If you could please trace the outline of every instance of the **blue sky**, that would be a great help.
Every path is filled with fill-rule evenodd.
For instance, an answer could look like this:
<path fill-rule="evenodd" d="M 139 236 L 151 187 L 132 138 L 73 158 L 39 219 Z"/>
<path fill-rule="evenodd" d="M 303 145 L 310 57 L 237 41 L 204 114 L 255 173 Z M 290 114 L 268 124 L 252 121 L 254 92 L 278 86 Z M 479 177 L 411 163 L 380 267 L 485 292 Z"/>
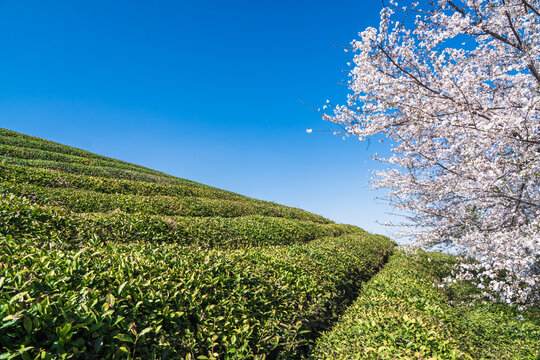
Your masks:
<path fill-rule="evenodd" d="M 321 107 L 328 98 L 335 103 L 344 102 L 347 89 L 341 83 L 347 80 L 347 63 L 352 58 L 338 46 L 347 46 L 366 26 L 377 26 L 380 1 L 234 1 L 169 1 L 149 2 L 131 1 L 53 2 L 0 0 L 0 126 L 146 166 L 178 176 L 247 195 L 309 210 L 340 222 L 354 224 L 372 232 L 387 233 L 387 229 L 374 222 L 388 220 L 391 209 L 372 198 L 383 194 L 371 191 L 368 185 L 372 170 L 380 165 L 369 159 L 376 152 L 387 152 L 384 144 L 359 142 L 355 139 L 344 140 L 329 133 L 306 133 L 305 129 L 332 129 L 331 124 L 322 121 L 317 113 L 300 103 Z"/>

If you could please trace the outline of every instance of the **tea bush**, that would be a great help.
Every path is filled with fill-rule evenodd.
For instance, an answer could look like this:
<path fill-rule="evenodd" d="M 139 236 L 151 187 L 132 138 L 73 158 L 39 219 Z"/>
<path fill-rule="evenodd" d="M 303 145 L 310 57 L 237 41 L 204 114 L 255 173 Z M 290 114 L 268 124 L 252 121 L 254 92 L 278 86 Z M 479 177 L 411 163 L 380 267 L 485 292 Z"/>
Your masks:
<path fill-rule="evenodd" d="M 128 167 L 134 169 L 135 172 L 145 172 L 149 174 L 153 174 L 159 177 L 166 178 L 173 180 L 180 180 L 173 176 L 154 170 L 142 166 L 95 154 L 90 152 L 65 145 L 34 137 L 4 129 L 0 129 L 0 145 L 6 145 L 9 147 L 18 147 L 29 151 L 36 150 L 41 150 L 51 154 L 53 157 L 62 155 L 63 154 L 75 157 L 82 161 L 90 161 L 92 160 L 109 163 L 108 167 Z M 181 179 L 196 185 L 203 185 L 189 180 Z M 54 160 L 49 158 L 45 158 L 45 160 Z M 13 156 L 14 159 L 20 156 Z M 38 156 L 33 158 L 42 158 Z"/>
<path fill-rule="evenodd" d="M 66 249 L 61 239 L 38 240 L 9 235 L 0 237 L 0 320 L 0 346 L 3 358 L 19 355 L 24 359 L 44 358 L 192 358 L 258 358 L 295 357 L 304 353 L 319 331 L 333 322 L 342 308 L 352 300 L 360 283 L 373 275 L 382 265 L 392 250 L 394 244 L 383 238 L 353 236 L 321 239 L 305 245 L 243 249 L 234 251 L 201 250 L 164 244 L 158 247 L 153 243 L 138 241 L 128 243 L 110 242 L 97 245 L 92 242 Z"/>
<path fill-rule="evenodd" d="M 344 308 L 353 301 L 361 284 L 379 271 L 396 245 L 384 237 L 370 235 L 355 226 L 336 224 L 320 216 L 298 209 L 246 197 L 58 144 L 0 129 L 0 359 L 161 358 L 183 359 L 298 358 L 306 355 L 320 333 L 334 323 Z"/>
<path fill-rule="evenodd" d="M 0 193 L 0 230 L 0 234 L 26 234 L 35 236 L 47 228 L 48 234 L 54 233 L 63 238 L 64 242 L 79 242 L 97 235 L 100 239 L 125 242 L 141 240 L 146 240 L 158 244 L 162 242 L 170 242 L 182 245 L 194 245 L 206 248 L 234 248 L 255 246 L 282 245 L 307 242 L 317 238 L 353 234 L 366 235 L 364 231 L 354 226 L 338 224 L 323 224 L 257 215 L 234 218 L 208 217 L 173 217 L 115 212 L 107 214 L 90 213 L 80 214 L 71 213 L 60 207 L 41 206 L 25 198 L 18 197 L 12 194 L 4 194 Z"/>
<path fill-rule="evenodd" d="M 78 149 L 73 147 L 47 140 L 5 129 L 0 129 L 0 144 L 36 149 L 51 151 L 63 154 L 81 156 L 87 158 L 93 158 L 123 164 L 128 164 L 127 162 L 92 153 L 89 151 Z M 129 164 L 135 166 L 143 168 L 139 165 Z"/>
<path fill-rule="evenodd" d="M 30 168 L 4 163 L 0 163 L 0 179 L 7 182 L 18 183 L 24 183 L 51 188 L 69 188 L 94 191 L 110 194 L 120 194 L 143 195 L 147 196 L 156 195 L 181 196 L 194 196 L 219 199 L 240 200 L 246 200 L 251 199 L 244 196 L 230 192 L 205 186 L 195 186 L 188 182 L 185 184 L 179 184 L 161 183 L 129 180 L 81 175 L 47 169 L 34 168 Z M 262 203 L 268 202 L 260 201 Z"/>
<path fill-rule="evenodd" d="M 335 327 L 321 337 L 311 357 L 315 359 L 410 359 L 414 358 L 461 359 L 537 359 L 540 354 L 540 309 L 521 312 L 502 304 L 492 305 L 471 301 L 467 294 L 471 287 L 466 283 L 458 283 L 449 288 L 437 288 L 443 278 L 449 275 L 450 267 L 455 261 L 453 257 L 436 253 L 420 253 L 407 255 L 402 252 L 396 252 L 382 270 L 364 286 L 358 298 Z"/>
<path fill-rule="evenodd" d="M 128 213 L 137 213 L 174 216 L 210 216 L 233 217 L 252 215 L 260 215 L 329 223 L 328 219 L 300 210 L 272 204 L 246 200 L 213 199 L 209 198 L 188 196 L 175 196 L 155 195 L 149 196 L 113 193 L 115 194 L 68 188 L 50 188 L 24 184 L 14 184 L 4 183 L 2 187 L 4 191 L 14 193 L 20 196 L 31 197 L 37 202 L 43 205 L 59 205 L 74 212 L 99 212 L 122 211 Z"/>
<path fill-rule="evenodd" d="M 0 144 L 15 146 L 20 147 L 50 151 L 58 153 L 108 161 L 114 163 L 131 165 L 140 168 L 144 168 L 144 167 L 119 160 L 92 153 L 91 152 L 75 148 L 43 139 L 31 136 L 6 129 L 0 128 Z"/>
<path fill-rule="evenodd" d="M 41 168 L 63 171 L 77 174 L 102 177 L 153 182 L 175 183 L 175 181 L 157 175 L 149 174 L 137 171 L 115 168 L 117 167 L 83 165 L 75 163 L 67 163 L 49 160 L 29 159 L 24 159 L 2 155 L 0 159 L 5 162 L 11 164 L 28 167 Z"/>
<path fill-rule="evenodd" d="M 338 224 L 321 224 L 255 215 L 233 218 L 211 217 L 167 217 L 117 213 L 113 214 L 84 214 L 76 218 L 73 227 L 77 229 L 79 237 L 86 237 L 94 234 L 104 239 L 115 239 L 119 241 L 129 241 L 140 239 L 157 242 L 163 241 L 174 242 L 184 245 L 194 245 L 205 248 L 234 248 L 275 245 L 283 245 L 308 242 L 317 238 L 350 234 L 367 234 L 362 230 L 354 226 Z"/>

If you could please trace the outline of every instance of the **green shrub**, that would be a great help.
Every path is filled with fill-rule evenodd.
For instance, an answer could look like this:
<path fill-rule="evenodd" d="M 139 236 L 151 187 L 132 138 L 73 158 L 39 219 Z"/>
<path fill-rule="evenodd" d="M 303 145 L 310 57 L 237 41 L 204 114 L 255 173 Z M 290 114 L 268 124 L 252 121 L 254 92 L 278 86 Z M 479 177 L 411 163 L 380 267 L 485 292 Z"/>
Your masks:
<path fill-rule="evenodd" d="M 1 156 L 0 160 L 10 164 L 15 164 L 21 166 L 29 167 L 50 169 L 84 175 L 133 180 L 156 182 L 175 183 L 174 181 L 156 175 L 148 174 L 137 171 L 123 169 L 119 169 L 115 167 L 99 166 L 92 166 L 73 163 L 66 163 L 57 161 L 33 159 L 24 159 L 7 156 Z"/>
<path fill-rule="evenodd" d="M 67 213 L 61 208 L 39 206 L 27 199 L 18 197 L 12 194 L 5 194 L 0 192 L 0 235 L 9 235 L 18 236 L 31 234 L 34 237 L 47 237 L 62 232 L 71 227 Z"/>
<path fill-rule="evenodd" d="M 50 235 L 54 233 L 64 239 L 64 242 L 77 243 L 96 236 L 105 241 L 116 241 L 125 242 L 145 240 L 155 243 L 168 242 L 184 245 L 194 245 L 205 248 L 233 248 L 303 243 L 326 236 L 338 236 L 346 234 L 366 235 L 364 231 L 354 226 L 337 224 L 324 224 L 255 215 L 233 218 L 211 217 L 176 217 L 114 212 L 105 214 L 93 213 L 70 213 L 59 207 L 38 205 L 23 197 L 19 197 L 12 194 L 0 192 L 0 234 L 8 235 L 23 234 L 35 237 L 45 232 Z"/>
<path fill-rule="evenodd" d="M 71 249 L 56 247 L 49 237 L 46 247 L 39 241 L 22 237 L 2 236 L 0 240 L 0 320 L 0 345 L 2 358 L 19 355 L 24 359 L 63 357 L 68 358 L 196 358 L 201 355 L 210 358 L 295 358 L 305 351 L 318 332 L 334 320 L 343 306 L 350 302 L 359 284 L 374 274 L 392 250 L 393 244 L 385 239 L 349 237 L 322 239 L 306 245 L 227 251 L 203 251 L 171 245 L 156 246 L 147 242 L 93 244 Z"/>
<path fill-rule="evenodd" d="M 103 239 L 121 241 L 127 241 L 146 240 L 156 242 L 173 242 L 185 245 L 194 245 L 204 248 L 234 248 L 305 243 L 318 238 L 348 234 L 367 234 L 362 230 L 352 225 L 330 224 L 322 224 L 256 215 L 233 218 L 213 217 L 166 217 L 135 214 L 114 213 L 112 214 L 83 214 L 73 217 L 73 228 L 77 229 L 80 237 L 84 238 L 94 234 Z"/>
<path fill-rule="evenodd" d="M 10 158 L 33 160 L 44 160 L 60 162 L 68 164 L 76 164 L 94 167 L 103 167 L 131 171 L 143 174 L 165 178 L 167 177 L 155 171 L 126 163 L 110 161 L 96 158 L 79 156 L 32 148 L 6 145 L 0 145 L 0 155 Z"/>
<path fill-rule="evenodd" d="M 57 143 L 47 140 L 19 133 L 9 130 L 0 128 L 0 144 L 22 147 L 49 151 L 71 155 L 79 156 L 87 158 L 91 158 L 113 162 L 121 164 L 129 164 L 129 163 L 119 160 L 99 155 L 83 150 L 75 148 L 62 144 Z M 130 164 L 131 165 L 142 168 L 144 167 L 141 166 Z"/>
<path fill-rule="evenodd" d="M 313 359 L 410 359 L 414 358 L 461 359 L 537 359 L 540 354 L 540 326 L 537 309 L 520 315 L 526 317 L 520 321 L 516 310 L 502 305 L 490 305 L 469 302 L 457 304 L 456 294 L 464 294 L 455 287 L 468 287 L 467 283 L 455 284 L 453 290 L 441 289 L 434 285 L 440 284 L 441 279 L 449 275 L 450 267 L 455 261 L 453 257 L 436 253 L 422 253 L 407 255 L 402 252 L 396 252 L 384 268 L 364 286 L 358 298 L 335 327 L 320 338 L 312 355 Z M 454 307 L 450 303 L 449 293 L 454 294 Z"/>
<path fill-rule="evenodd" d="M 179 196 L 192 196 L 221 199 L 238 200 L 248 200 L 249 198 L 241 195 L 226 191 L 203 186 L 193 186 L 189 184 L 177 184 L 136 181 L 131 180 L 80 175 L 48 169 L 32 168 L 23 167 L 15 165 L 0 163 L 0 179 L 6 182 L 17 183 L 24 183 L 51 188 L 68 188 L 93 191 L 111 194 L 124 194 L 149 196 L 156 195 Z M 267 202 L 260 201 L 262 204 Z"/>
<path fill-rule="evenodd" d="M 31 151 L 32 149 L 55 153 L 53 156 L 64 154 L 78 157 L 82 160 L 91 161 L 91 160 L 111 163 L 112 168 L 116 166 L 134 168 L 135 171 L 144 172 L 166 178 L 177 179 L 170 175 L 154 170 L 138 165 L 115 159 L 95 154 L 90 152 L 65 145 L 15 132 L 0 128 L 0 144 L 27 149 Z M 198 184 L 189 180 L 188 180 L 184 180 L 195 185 Z"/>
<path fill-rule="evenodd" d="M 116 210 L 131 213 L 138 213 L 175 216 L 211 216 L 234 217 L 250 215 L 259 215 L 281 217 L 325 223 L 330 223 L 329 220 L 302 210 L 283 206 L 272 203 L 254 200 L 247 198 L 234 200 L 209 198 L 190 196 L 174 196 L 156 195 L 144 196 L 140 195 L 83 190 L 75 189 L 71 187 L 58 187 L 52 188 L 27 184 L 20 184 L 18 180 L 12 178 L 11 183 L 5 182 L 2 186 L 5 190 L 20 196 L 32 197 L 37 202 L 43 205 L 58 205 L 75 212 L 108 212 Z M 3 177 L 8 178 L 6 173 Z"/>

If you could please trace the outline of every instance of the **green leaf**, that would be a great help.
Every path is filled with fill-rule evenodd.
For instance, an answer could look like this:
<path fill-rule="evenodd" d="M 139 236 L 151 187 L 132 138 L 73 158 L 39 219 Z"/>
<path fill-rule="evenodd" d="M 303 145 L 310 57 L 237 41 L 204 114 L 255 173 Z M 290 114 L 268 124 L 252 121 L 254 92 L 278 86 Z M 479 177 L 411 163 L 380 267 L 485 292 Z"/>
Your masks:
<path fill-rule="evenodd" d="M 23 316 L 20 314 L 11 314 L 13 315 L 9 315 L 3 318 L 3 321 L 8 321 L 20 318 Z"/>
<path fill-rule="evenodd" d="M 140 332 L 139 336 L 142 336 L 152 331 L 154 329 L 151 327 L 149 327 L 144 329 Z"/>
<path fill-rule="evenodd" d="M 115 302 L 115 298 L 113 294 L 109 293 L 106 297 L 106 301 L 111 307 L 114 306 Z"/>
<path fill-rule="evenodd" d="M 128 282 L 125 282 L 121 285 L 120 286 L 118 290 L 118 295 L 120 296 L 121 294 L 123 289 L 127 283 Z"/>
<path fill-rule="evenodd" d="M 23 325 L 27 333 L 30 334 L 32 330 L 32 326 L 33 326 L 31 319 L 29 317 L 25 317 L 23 321 Z"/>
<path fill-rule="evenodd" d="M 59 333 L 61 337 L 65 337 L 69 332 L 71 329 L 71 323 L 66 323 L 63 328 L 62 327 L 59 331 Z"/>
<path fill-rule="evenodd" d="M 118 334 L 120 335 L 116 335 L 114 338 L 124 342 L 128 342 L 133 343 L 133 340 L 129 335 L 125 334 Z"/>
<path fill-rule="evenodd" d="M 100 351 L 103 344 L 103 339 L 104 338 L 100 337 L 99 338 L 98 337 L 94 343 L 94 350 L 97 354 Z"/>

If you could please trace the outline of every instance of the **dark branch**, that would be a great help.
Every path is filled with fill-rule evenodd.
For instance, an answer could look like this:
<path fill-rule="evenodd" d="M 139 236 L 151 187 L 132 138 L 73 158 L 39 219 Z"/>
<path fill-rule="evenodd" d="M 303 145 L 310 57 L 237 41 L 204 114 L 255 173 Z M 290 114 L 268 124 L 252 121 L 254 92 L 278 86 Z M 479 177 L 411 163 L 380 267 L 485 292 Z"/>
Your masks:
<path fill-rule="evenodd" d="M 532 6 L 525 0 L 522 0 L 522 3 L 526 6 L 524 7 L 528 8 L 532 11 L 538 16 L 540 16 L 540 12 Z"/>

